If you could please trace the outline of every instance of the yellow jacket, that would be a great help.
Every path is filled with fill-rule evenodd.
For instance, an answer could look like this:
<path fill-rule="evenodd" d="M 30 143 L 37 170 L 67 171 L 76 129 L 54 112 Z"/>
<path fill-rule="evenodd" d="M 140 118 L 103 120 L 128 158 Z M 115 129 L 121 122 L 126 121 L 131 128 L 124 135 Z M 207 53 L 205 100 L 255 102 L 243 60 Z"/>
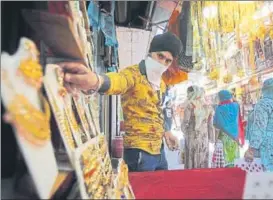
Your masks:
<path fill-rule="evenodd" d="M 162 139 L 164 131 L 163 123 L 164 123 L 162 108 L 163 97 L 166 90 L 166 86 L 163 80 L 161 83 L 161 87 L 160 91 L 155 91 L 151 86 L 147 79 L 145 62 L 141 61 L 139 65 L 130 66 L 117 73 L 115 72 L 107 73 L 104 77 L 104 83 L 100 89 L 100 93 L 111 95 L 121 95 L 121 100 L 124 118 L 125 135 L 124 138 L 124 148 L 138 148 L 154 155 L 159 154 L 162 143 Z"/>

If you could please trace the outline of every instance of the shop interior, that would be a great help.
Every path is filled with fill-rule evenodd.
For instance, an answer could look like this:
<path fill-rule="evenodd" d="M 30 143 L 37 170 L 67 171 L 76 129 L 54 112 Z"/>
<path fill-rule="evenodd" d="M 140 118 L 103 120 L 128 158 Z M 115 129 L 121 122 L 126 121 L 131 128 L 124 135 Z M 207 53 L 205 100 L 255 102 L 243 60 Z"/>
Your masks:
<path fill-rule="evenodd" d="M 273 78 L 273 3 L 269 1 L 183 1 L 175 0 L 153 1 L 87 1 L 1 1 L 1 198 L 6 199 L 136 199 L 207 199 L 248 199 L 273 199 L 273 171 L 259 170 L 262 161 L 252 164 L 245 161 L 245 154 L 251 146 L 247 134 L 247 122 L 256 105 L 263 97 L 263 87 L 265 81 Z M 172 116 L 171 132 L 178 139 L 179 147 L 175 150 L 170 150 L 164 139 L 164 150 L 168 165 L 168 170 L 137 172 L 130 172 L 123 158 L 124 144 L 123 138 L 126 134 L 126 121 L 122 107 L 123 95 L 108 95 L 95 92 L 90 95 L 79 93 L 76 97 L 67 92 L 58 62 L 79 62 L 96 74 L 118 73 L 148 57 L 152 38 L 169 31 L 179 38 L 183 47 L 178 57 L 162 75 L 162 79 L 166 85 L 166 96 L 161 109 L 167 107 L 167 102 L 171 102 Z M 239 107 L 241 124 L 244 129 L 244 143 L 237 142 L 238 154 L 231 167 L 229 161 L 220 166 L 216 165 L 218 139 L 207 139 L 207 167 L 187 167 L 187 137 L 184 120 L 187 112 L 188 90 L 192 85 L 204 90 L 204 103 L 214 111 L 221 103 L 218 96 L 220 91 L 229 90 Z M 242 164 L 242 162 L 258 170 L 256 174 Z M 20 109 L 24 109 L 24 116 L 13 114 Z M 273 137 L 268 119 L 268 137 Z M 259 187 L 254 188 L 253 183 L 258 183 Z M 213 122 L 213 116 L 207 119 Z M 273 118 L 273 112 L 268 116 Z"/>

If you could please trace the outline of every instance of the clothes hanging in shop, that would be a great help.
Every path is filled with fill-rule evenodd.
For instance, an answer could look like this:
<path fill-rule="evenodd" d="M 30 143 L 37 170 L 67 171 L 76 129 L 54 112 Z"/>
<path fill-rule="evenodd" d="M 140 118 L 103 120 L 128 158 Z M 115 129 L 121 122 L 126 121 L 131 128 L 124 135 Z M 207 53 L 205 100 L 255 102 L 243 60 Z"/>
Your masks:
<path fill-rule="evenodd" d="M 193 28 L 190 15 L 190 2 L 184 1 L 186 2 L 183 2 L 182 10 L 179 14 L 179 11 L 175 10 L 170 18 L 169 24 L 168 26 L 168 30 L 173 33 L 179 37 L 182 43 L 182 48 L 183 48 L 179 56 L 178 57 L 178 61 L 179 62 L 175 63 L 175 66 L 184 71 L 188 71 L 192 69 L 193 67 L 192 59 L 193 45 Z"/>
<path fill-rule="evenodd" d="M 118 43 L 116 35 L 114 17 L 115 5 L 115 1 L 112 0 L 108 6 L 108 4 L 104 4 L 103 3 L 104 7 L 100 7 L 103 5 L 100 5 L 94 2 L 90 2 L 89 6 L 88 7 L 88 12 L 90 23 L 93 29 L 97 30 L 101 30 L 104 34 L 105 38 L 105 45 L 117 48 L 118 47 Z"/>
<path fill-rule="evenodd" d="M 93 1 L 90 1 L 90 2 L 88 6 L 88 15 L 90 23 L 90 27 L 91 26 L 93 30 L 97 30 L 99 27 L 99 14 L 100 10 L 99 9 L 99 5 Z"/>
<path fill-rule="evenodd" d="M 162 78 L 167 85 L 174 85 L 181 82 L 188 80 L 188 73 L 185 73 L 187 72 L 181 70 L 180 68 L 176 67 L 177 63 L 177 61 L 173 61 L 173 64 L 163 73 Z"/>
<path fill-rule="evenodd" d="M 192 59 L 193 39 L 192 37 L 193 33 L 193 28 L 190 15 L 191 15 L 190 10 L 190 1 L 184 1 L 182 6 L 182 10 L 178 19 L 179 27 L 179 36 L 184 48 L 184 49 L 179 57 L 178 62 L 179 66 L 190 70 L 193 68 Z"/>

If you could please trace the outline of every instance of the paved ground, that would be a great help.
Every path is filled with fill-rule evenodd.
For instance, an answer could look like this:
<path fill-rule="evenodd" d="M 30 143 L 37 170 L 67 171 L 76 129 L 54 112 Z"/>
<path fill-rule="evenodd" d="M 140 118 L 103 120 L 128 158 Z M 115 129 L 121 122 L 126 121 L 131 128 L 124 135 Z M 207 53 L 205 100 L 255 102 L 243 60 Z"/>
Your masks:
<path fill-rule="evenodd" d="M 165 150 L 166 158 L 168 162 L 169 170 L 182 169 L 184 169 L 184 165 L 180 163 L 180 151 L 170 151 L 165 144 Z M 184 149 L 184 137 L 182 132 L 180 129 L 173 127 L 172 129 L 172 133 L 179 139 L 180 143 L 180 148 Z M 209 167 L 211 166 L 211 162 L 214 149 L 214 144 L 209 144 Z M 248 141 L 246 141 L 246 143 L 244 147 L 242 148 L 240 148 L 240 156 L 241 158 L 245 155 L 244 154 L 248 147 Z"/>

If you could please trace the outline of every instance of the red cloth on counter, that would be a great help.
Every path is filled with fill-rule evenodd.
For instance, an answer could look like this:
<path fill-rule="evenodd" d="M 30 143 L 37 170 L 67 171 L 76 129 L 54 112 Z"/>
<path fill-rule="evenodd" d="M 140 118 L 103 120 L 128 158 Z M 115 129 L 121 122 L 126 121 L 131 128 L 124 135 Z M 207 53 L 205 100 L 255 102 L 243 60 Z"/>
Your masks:
<path fill-rule="evenodd" d="M 244 187 L 246 173 L 240 169 L 236 168 L 220 168 L 216 169 L 206 169 L 184 170 L 163 171 L 149 172 L 139 172 L 129 173 L 129 177 L 136 199 L 242 199 Z"/>

